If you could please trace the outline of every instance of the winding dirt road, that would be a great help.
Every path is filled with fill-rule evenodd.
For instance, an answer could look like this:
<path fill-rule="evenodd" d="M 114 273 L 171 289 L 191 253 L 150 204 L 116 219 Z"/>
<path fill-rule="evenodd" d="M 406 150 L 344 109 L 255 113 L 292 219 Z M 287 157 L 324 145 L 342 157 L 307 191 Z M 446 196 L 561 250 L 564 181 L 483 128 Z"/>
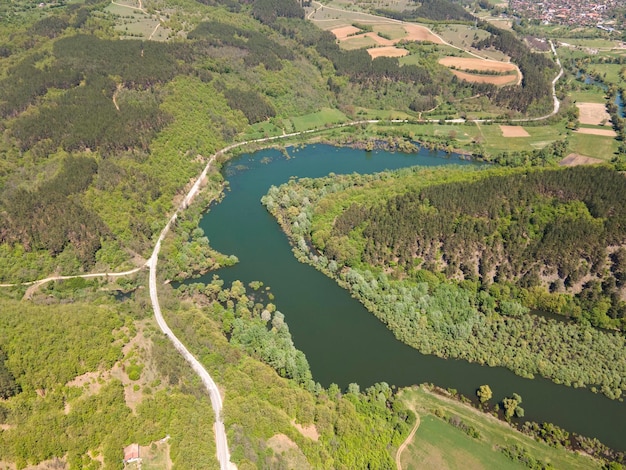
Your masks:
<path fill-rule="evenodd" d="M 419 414 L 413 409 L 413 413 L 415 414 L 416 420 L 415 424 L 410 433 L 405 440 L 398 449 L 396 455 L 396 464 L 397 470 L 402 470 L 401 459 L 401 455 L 407 446 L 411 443 L 413 439 L 415 434 L 419 427 L 421 422 Z"/>

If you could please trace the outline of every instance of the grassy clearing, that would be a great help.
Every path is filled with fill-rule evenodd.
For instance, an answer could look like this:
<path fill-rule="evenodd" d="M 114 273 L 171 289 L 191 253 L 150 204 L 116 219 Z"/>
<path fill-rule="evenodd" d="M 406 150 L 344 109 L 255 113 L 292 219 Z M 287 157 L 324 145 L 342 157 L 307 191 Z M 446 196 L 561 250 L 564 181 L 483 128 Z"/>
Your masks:
<path fill-rule="evenodd" d="M 377 46 L 378 44 L 374 39 L 368 36 L 362 36 L 362 35 L 349 38 L 340 42 L 340 48 L 347 50 L 351 50 Z"/>
<path fill-rule="evenodd" d="M 283 122 L 290 125 L 292 132 L 296 132 L 316 128 L 320 128 L 327 125 L 338 124 L 349 120 L 341 111 L 335 109 L 325 108 L 317 112 L 301 116 L 289 118 Z"/>
<path fill-rule="evenodd" d="M 405 403 L 416 410 L 421 418 L 421 423 L 412 444 L 408 446 L 402 455 L 403 468 L 463 469 L 507 469 L 526 468 L 508 460 L 496 448 L 518 444 L 527 449 L 531 456 L 546 463 L 550 463 L 556 468 L 564 468 L 572 470 L 601 468 L 599 463 L 585 456 L 548 446 L 518 432 L 504 423 L 467 405 L 432 394 L 420 388 L 416 387 L 402 391 L 400 396 Z M 481 435 L 479 439 L 472 438 L 434 415 L 434 410 L 446 417 L 457 416 L 465 423 L 477 429 Z"/>
<path fill-rule="evenodd" d="M 241 140 L 252 140 L 270 136 L 282 134 L 284 130 L 273 123 L 269 121 L 264 121 L 253 125 L 248 128 L 246 132 L 242 135 Z M 293 132 L 293 130 L 289 127 L 289 129 L 285 128 L 285 133 Z M 287 125 L 291 126 L 291 122 L 288 122 Z"/>
<path fill-rule="evenodd" d="M 569 44 L 574 45 L 581 47 L 596 48 L 609 48 L 618 47 L 620 41 L 616 41 L 598 38 L 592 39 L 563 38 L 557 41 L 562 42 Z"/>
<path fill-rule="evenodd" d="M 603 90 L 598 87 L 594 87 L 593 89 L 582 91 L 574 91 L 569 93 L 569 97 L 575 102 L 586 103 L 584 102 L 593 103 L 600 103 L 604 104 L 606 101 L 606 97 Z"/>
<path fill-rule="evenodd" d="M 610 161 L 618 150 L 618 143 L 615 139 L 611 137 L 582 134 L 573 133 L 569 138 L 569 151 L 587 156 L 598 158 L 603 160 Z"/>
<path fill-rule="evenodd" d="M 591 64 L 587 67 L 591 73 L 600 77 L 604 81 L 610 83 L 619 83 L 624 81 L 619 71 L 623 68 L 623 65 L 617 64 Z"/>
<path fill-rule="evenodd" d="M 472 438 L 443 420 L 432 415 L 427 415 L 421 418 L 421 423 L 413 441 L 402 454 L 402 468 L 457 469 L 475 470 L 482 469 L 516 470 L 525 468 L 522 464 L 513 462 L 501 453 L 494 449 L 487 443 Z"/>
<path fill-rule="evenodd" d="M 392 40 L 400 39 L 406 36 L 406 32 L 402 25 L 398 24 L 378 24 L 373 27 L 374 31 L 378 33 L 379 32 L 387 37 Z"/>
<path fill-rule="evenodd" d="M 413 119 L 416 117 L 409 114 L 401 111 L 389 110 L 382 110 L 363 108 L 356 108 L 356 120 L 383 119 L 400 119 L 398 120 L 407 119 Z"/>
<path fill-rule="evenodd" d="M 502 136 L 502 132 L 499 125 L 489 125 L 481 124 L 478 129 L 483 140 L 482 144 L 487 151 L 493 154 L 510 151 L 530 151 L 542 148 L 555 141 L 565 138 L 566 132 L 563 124 L 548 126 L 528 126 L 523 128 L 531 135 L 529 137 L 519 138 L 506 138 Z"/>
<path fill-rule="evenodd" d="M 475 29 L 472 26 L 455 24 L 456 25 L 447 25 L 439 27 L 439 35 L 448 42 L 458 47 L 469 48 L 474 41 L 484 39 L 490 35 L 487 31 Z"/>

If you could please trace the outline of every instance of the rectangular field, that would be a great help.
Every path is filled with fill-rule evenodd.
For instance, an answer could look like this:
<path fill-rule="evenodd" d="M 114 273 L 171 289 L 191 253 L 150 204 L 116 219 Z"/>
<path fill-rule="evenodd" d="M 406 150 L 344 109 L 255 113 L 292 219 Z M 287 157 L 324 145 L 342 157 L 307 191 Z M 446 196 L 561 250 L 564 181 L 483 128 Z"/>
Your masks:
<path fill-rule="evenodd" d="M 610 161 L 618 150 L 618 143 L 614 138 L 602 136 L 573 133 L 569 138 L 569 147 L 568 149 L 570 152 L 601 159 L 606 161 Z"/>
<path fill-rule="evenodd" d="M 605 104 L 599 103 L 593 103 L 577 102 L 576 105 L 579 110 L 579 120 L 581 124 L 590 125 L 604 125 L 610 120 L 610 116 L 607 111 Z"/>
<path fill-rule="evenodd" d="M 522 139 L 504 138 L 499 125 L 492 125 L 480 124 L 474 132 L 483 139 L 483 145 L 488 152 L 492 154 L 496 154 L 501 152 L 530 151 L 542 148 L 557 140 L 565 139 L 564 126 L 559 124 L 558 126 L 530 126 L 524 127 L 529 136 Z"/>

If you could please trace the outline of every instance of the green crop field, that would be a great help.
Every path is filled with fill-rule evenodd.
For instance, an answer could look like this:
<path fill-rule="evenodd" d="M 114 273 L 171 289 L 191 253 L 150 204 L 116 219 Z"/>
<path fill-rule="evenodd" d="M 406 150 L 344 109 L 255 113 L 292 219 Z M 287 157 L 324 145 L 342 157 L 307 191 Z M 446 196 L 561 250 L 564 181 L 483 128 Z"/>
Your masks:
<path fill-rule="evenodd" d="M 563 125 L 543 126 L 522 126 L 528 133 L 530 137 L 503 137 L 499 124 L 494 124 L 490 125 L 480 124 L 476 132 L 481 136 L 483 145 L 488 152 L 493 154 L 501 152 L 514 151 L 530 151 L 542 148 L 551 143 L 557 140 L 562 140 L 565 136 L 565 130 Z"/>
<path fill-rule="evenodd" d="M 416 387 L 402 391 L 400 398 L 420 415 L 421 423 L 412 442 L 404 451 L 401 458 L 403 468 L 456 469 L 520 469 L 525 467 L 507 459 L 497 448 L 513 445 L 522 445 L 532 457 L 560 469 L 589 469 L 599 468 L 599 463 L 579 454 L 556 448 L 535 440 L 515 430 L 506 424 L 465 404 L 436 395 Z M 480 438 L 472 438 L 442 419 L 434 415 L 435 409 L 438 415 L 448 419 L 454 415 L 479 432 Z"/>
<path fill-rule="evenodd" d="M 618 143 L 614 138 L 603 136 L 573 133 L 569 138 L 569 148 L 570 152 L 577 153 L 587 156 L 598 158 L 609 161 L 613 158 L 618 148 Z"/>

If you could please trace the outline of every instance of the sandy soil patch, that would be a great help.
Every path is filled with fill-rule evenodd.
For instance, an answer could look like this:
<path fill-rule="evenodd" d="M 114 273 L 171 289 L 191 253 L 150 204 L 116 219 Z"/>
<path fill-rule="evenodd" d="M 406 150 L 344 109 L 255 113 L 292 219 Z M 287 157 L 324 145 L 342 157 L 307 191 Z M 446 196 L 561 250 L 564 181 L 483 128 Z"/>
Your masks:
<path fill-rule="evenodd" d="M 354 35 L 362 30 L 358 28 L 353 26 L 345 26 L 332 29 L 331 32 L 335 35 L 338 40 L 344 40 L 350 36 Z"/>
<path fill-rule="evenodd" d="M 409 54 L 409 50 L 398 48 L 394 46 L 386 46 L 384 47 L 380 47 L 367 49 L 367 51 L 373 59 L 374 58 L 383 56 L 388 57 L 402 57 Z"/>
<path fill-rule="evenodd" d="M 292 441 L 289 437 L 284 434 L 276 434 L 267 441 L 267 445 L 271 447 L 276 453 L 281 453 L 285 451 L 290 449 L 294 449 L 298 447 L 297 444 Z"/>
<path fill-rule="evenodd" d="M 292 424 L 302 435 L 311 439 L 317 442 L 319 438 L 319 434 L 317 430 L 315 425 L 313 424 L 306 426 L 301 425 L 296 423 L 295 420 L 292 420 Z"/>
<path fill-rule="evenodd" d="M 574 153 L 568 155 L 562 160 L 559 163 L 560 166 L 568 166 L 587 165 L 594 164 L 603 163 L 603 160 Z"/>
<path fill-rule="evenodd" d="M 460 79 L 475 83 L 488 83 L 496 85 L 504 85 L 516 83 L 518 79 L 517 75 L 481 75 L 469 73 L 457 70 L 452 70 L 450 71 Z"/>
<path fill-rule="evenodd" d="M 439 44 L 443 44 L 443 41 L 437 36 L 431 33 L 432 32 L 423 26 L 406 24 L 403 25 L 406 32 L 406 36 L 400 40 L 415 41 L 428 41 Z"/>
<path fill-rule="evenodd" d="M 579 120 L 581 124 L 596 125 L 600 125 L 603 123 L 607 124 L 610 120 L 610 116 L 606 110 L 605 104 L 601 103 L 591 103 L 583 102 L 581 103 L 575 103 L 579 110 Z"/>
<path fill-rule="evenodd" d="M 511 63 L 486 60 L 478 58 L 465 58 L 449 56 L 439 60 L 439 63 L 447 67 L 454 67 L 461 70 L 493 71 L 498 72 L 505 72 L 516 71 L 517 69 L 515 65 Z"/>
<path fill-rule="evenodd" d="M 617 137 L 617 133 L 612 129 L 606 129 L 586 128 L 580 128 L 574 132 L 577 132 L 575 133 L 594 135 L 613 137 Z"/>
<path fill-rule="evenodd" d="M 267 440 L 267 446 L 273 450 L 276 455 L 281 458 L 273 457 L 269 468 L 292 468 L 300 470 L 308 470 L 312 468 L 299 447 L 287 436 L 283 434 L 276 434 Z"/>
<path fill-rule="evenodd" d="M 516 126 L 500 125 L 500 128 L 504 137 L 530 137 L 530 134 L 521 126 Z"/>

